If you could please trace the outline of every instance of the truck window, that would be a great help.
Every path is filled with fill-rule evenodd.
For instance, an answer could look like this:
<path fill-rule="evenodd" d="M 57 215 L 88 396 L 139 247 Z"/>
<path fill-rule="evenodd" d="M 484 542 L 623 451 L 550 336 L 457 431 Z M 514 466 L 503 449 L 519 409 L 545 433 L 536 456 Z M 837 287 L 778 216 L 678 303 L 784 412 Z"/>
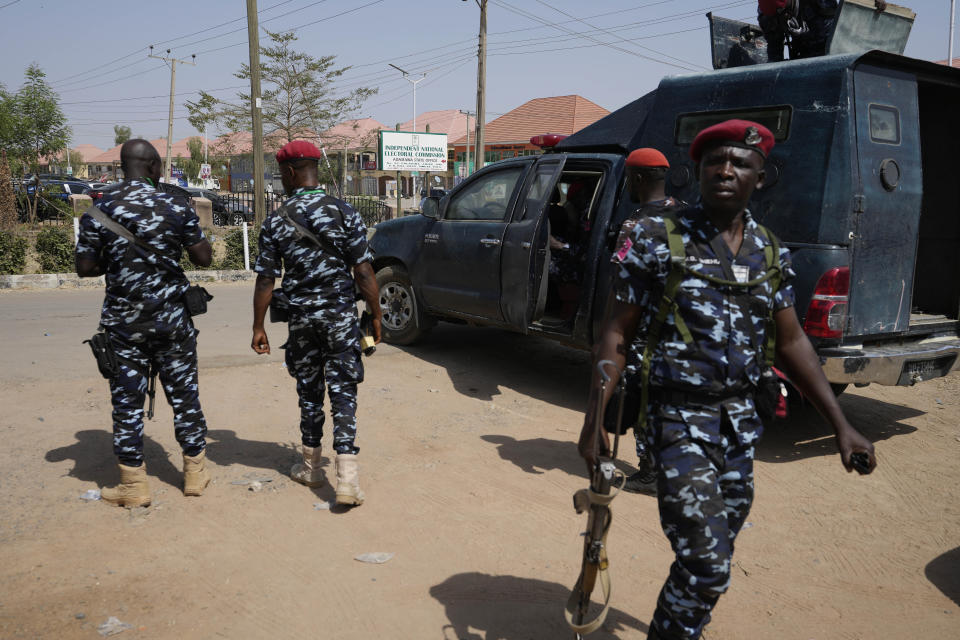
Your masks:
<path fill-rule="evenodd" d="M 448 206 L 445 219 L 450 220 L 501 220 L 505 218 L 508 205 L 516 185 L 523 171 L 522 166 L 491 173 L 478 179 L 455 195 Z"/>
<path fill-rule="evenodd" d="M 676 121 L 675 142 L 679 145 L 689 145 L 700 131 L 710 126 L 732 119 L 742 119 L 760 123 L 768 128 L 773 134 L 776 141 L 781 142 L 788 138 L 792 114 L 792 107 L 788 105 L 776 106 L 680 114 Z"/>
<path fill-rule="evenodd" d="M 895 144 L 900 144 L 899 112 L 895 107 L 872 104 L 869 107 L 869 115 L 870 137 L 872 141 L 880 143 Z"/>

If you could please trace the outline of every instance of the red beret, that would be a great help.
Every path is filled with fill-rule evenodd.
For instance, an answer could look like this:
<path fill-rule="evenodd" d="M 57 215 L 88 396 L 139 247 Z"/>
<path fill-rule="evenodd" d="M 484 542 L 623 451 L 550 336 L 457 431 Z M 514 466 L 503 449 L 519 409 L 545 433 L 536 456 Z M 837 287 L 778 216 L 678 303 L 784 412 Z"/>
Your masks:
<path fill-rule="evenodd" d="M 303 140 L 296 140 L 290 142 L 285 145 L 277 152 L 276 157 L 277 162 L 281 163 L 304 158 L 315 159 L 319 160 L 322 156 L 321 152 L 313 143 Z"/>
<path fill-rule="evenodd" d="M 766 157 L 774 146 L 774 137 L 770 130 L 761 124 L 747 120 L 731 119 L 703 129 L 694 139 L 690 148 L 690 157 L 699 164 L 703 151 L 708 147 L 718 143 L 754 150 Z"/>
<path fill-rule="evenodd" d="M 626 159 L 626 165 L 629 167 L 667 168 L 669 168 L 669 163 L 665 156 L 658 150 L 651 148 L 640 148 L 631 152 Z"/>
<path fill-rule="evenodd" d="M 758 0 L 758 7 L 761 13 L 765 16 L 771 16 L 776 15 L 777 11 L 785 8 L 788 0 Z"/>

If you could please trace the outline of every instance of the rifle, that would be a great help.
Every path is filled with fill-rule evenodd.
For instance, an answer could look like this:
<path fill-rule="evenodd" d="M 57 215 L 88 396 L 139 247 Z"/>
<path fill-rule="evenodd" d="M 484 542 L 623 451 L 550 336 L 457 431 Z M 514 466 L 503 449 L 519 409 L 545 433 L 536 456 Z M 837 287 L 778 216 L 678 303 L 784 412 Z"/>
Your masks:
<path fill-rule="evenodd" d="M 577 513 L 589 512 L 580 574 L 565 607 L 565 617 L 577 640 L 599 628 L 604 621 L 609 610 L 611 587 L 606 549 L 606 536 L 612 521 L 610 503 L 619 493 L 626 479 L 625 475 L 617 470 L 614 464 L 617 456 L 624 405 L 624 378 L 621 374 L 618 386 L 619 400 L 613 452 L 610 460 L 598 461 L 591 473 L 590 487 L 576 492 L 573 497 L 574 507 Z M 610 380 L 604 369 L 606 365 L 616 366 L 611 360 L 603 360 L 597 363 L 600 379 L 600 402 L 596 412 L 596 427 L 597 451 L 600 451 L 601 433 L 605 409 L 603 402 L 606 386 Z M 591 599 L 598 577 L 604 594 L 603 608 L 593 620 L 586 621 Z"/>
<path fill-rule="evenodd" d="M 148 401 L 148 406 L 146 414 L 147 419 L 153 420 L 154 414 L 154 410 L 156 390 L 156 382 L 157 372 L 153 363 L 151 361 L 148 371 L 148 385 L 147 389 Z"/>

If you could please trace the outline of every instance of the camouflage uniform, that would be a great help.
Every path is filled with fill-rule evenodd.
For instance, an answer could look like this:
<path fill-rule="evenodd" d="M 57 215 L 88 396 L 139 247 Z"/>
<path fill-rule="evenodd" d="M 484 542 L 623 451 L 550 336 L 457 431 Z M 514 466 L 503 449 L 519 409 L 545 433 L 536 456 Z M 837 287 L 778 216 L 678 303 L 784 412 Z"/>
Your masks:
<path fill-rule="evenodd" d="M 718 598 L 728 587 L 734 541 L 752 504 L 754 447 L 763 430 L 755 410 L 752 392 L 760 377 L 768 312 L 793 306 L 792 271 L 788 249 L 780 248 L 782 280 L 775 293 L 768 281 L 743 294 L 744 290 L 718 286 L 688 274 L 681 283 L 676 300 L 681 314 L 694 339 L 688 346 L 679 335 L 672 313 L 666 319 L 651 365 L 648 443 L 658 463 L 658 499 L 662 527 L 677 556 L 660 595 L 653 623 L 662 638 L 698 638 Z M 614 285 L 617 300 L 644 308 L 637 335 L 644 336 L 658 305 L 669 269 L 670 255 L 663 218 L 654 215 L 640 220 L 612 259 L 620 268 Z M 687 253 L 686 262 L 691 269 L 725 279 L 721 264 L 708 241 L 719 233 L 700 208 L 690 208 L 676 215 Z M 745 214 L 744 242 L 737 256 L 727 255 L 740 282 L 759 277 L 766 271 L 763 247 L 767 244 L 749 213 Z M 631 358 L 637 363 L 642 356 L 641 340 L 631 345 Z"/>
<path fill-rule="evenodd" d="M 683 202 L 671 197 L 660 200 L 648 202 L 641 206 L 622 223 L 616 244 L 618 256 L 621 251 L 627 252 L 630 247 L 628 243 L 631 233 L 639 220 L 662 211 L 673 211 L 684 206 Z M 628 390 L 635 389 L 639 383 L 639 367 L 640 361 L 639 354 L 642 354 L 644 343 L 641 336 L 638 336 L 628 353 L 624 371 L 625 385 Z M 649 450 L 645 441 L 645 436 L 642 430 L 635 427 L 634 431 L 637 456 L 642 469 L 648 469 L 652 467 Z"/>
<path fill-rule="evenodd" d="M 357 319 L 355 286 L 350 268 L 373 259 L 367 247 L 366 227 L 359 214 L 344 202 L 338 201 L 343 216 L 342 223 L 337 207 L 320 202 L 325 196 L 323 190 L 300 188 L 285 203 L 291 216 L 319 237 L 324 238 L 340 251 L 340 255 L 330 255 L 307 240 L 295 240 L 295 227 L 275 214 L 265 220 L 259 238 L 259 252 L 254 271 L 263 276 L 277 278 L 283 274 L 282 289 L 289 299 L 291 309 L 285 359 L 289 373 L 296 379 L 301 415 L 300 427 L 303 445 L 310 447 L 320 446 L 324 421 L 323 404 L 325 385 L 329 387 L 334 433 L 333 447 L 337 453 L 354 454 L 360 450 L 355 446 L 357 384 L 363 380 L 359 324 Z"/>
<path fill-rule="evenodd" d="M 205 449 L 206 426 L 198 395 L 196 340 L 197 332 L 182 300 L 189 283 L 179 264 L 183 248 L 197 244 L 204 239 L 198 217 L 187 202 L 159 191 L 142 180 L 130 180 L 107 192 L 98 204 L 99 209 L 162 254 L 162 258 L 114 234 L 88 215 L 81 217 L 77 256 L 105 264 L 106 293 L 100 321 L 119 359 L 120 373 L 110 381 L 113 410 L 114 451 L 122 465 L 139 466 L 143 460 L 143 411 L 149 365 L 154 364 L 167 398 L 173 408 L 176 437 L 186 455 L 195 456 Z"/>

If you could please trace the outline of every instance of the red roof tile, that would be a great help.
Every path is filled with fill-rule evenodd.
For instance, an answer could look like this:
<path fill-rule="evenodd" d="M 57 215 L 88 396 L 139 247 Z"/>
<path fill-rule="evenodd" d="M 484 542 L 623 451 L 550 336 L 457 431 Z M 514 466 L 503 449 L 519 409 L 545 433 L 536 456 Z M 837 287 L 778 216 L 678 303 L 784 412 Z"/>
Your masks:
<path fill-rule="evenodd" d="M 610 113 L 608 110 L 578 95 L 563 96 L 532 99 L 519 107 L 487 123 L 485 127 L 485 144 L 515 143 L 526 142 L 534 135 L 549 133 L 554 133 L 570 135 L 589 125 Z M 450 144 L 466 144 L 466 133 L 455 140 Z"/>

